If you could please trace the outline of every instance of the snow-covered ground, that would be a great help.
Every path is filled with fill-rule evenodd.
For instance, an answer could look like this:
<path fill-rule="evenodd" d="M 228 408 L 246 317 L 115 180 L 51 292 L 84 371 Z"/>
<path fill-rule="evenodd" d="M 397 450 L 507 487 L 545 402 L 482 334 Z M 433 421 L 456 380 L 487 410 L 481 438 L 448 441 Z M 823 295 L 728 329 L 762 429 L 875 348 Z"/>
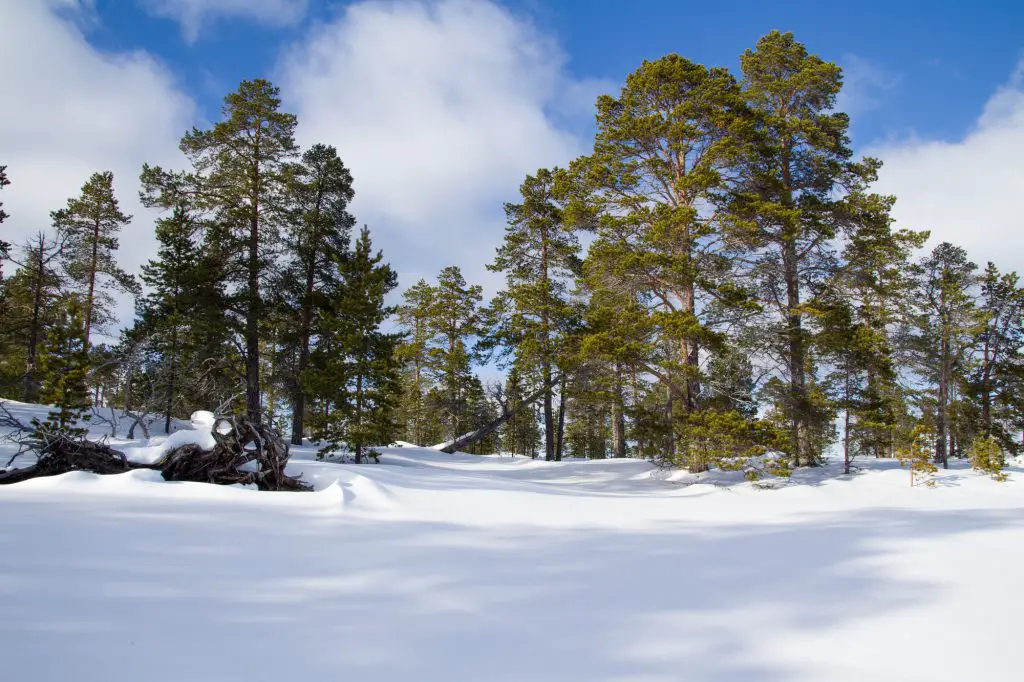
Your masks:
<path fill-rule="evenodd" d="M 937 477 L 937 487 L 909 489 L 907 472 L 888 462 L 868 463 L 860 474 L 843 478 L 835 467 L 798 473 L 793 484 L 771 491 L 721 480 L 666 476 L 641 461 L 551 462 L 449 454 L 404 446 L 386 450 L 380 465 L 316 463 L 312 447 L 297 449 L 292 469 L 317 486 L 314 493 L 263 493 L 247 489 L 165 482 L 153 471 L 103 477 L 80 473 L 0 487 L 0 679 L 16 682 L 256 682 L 273 680 L 650 682 L 845 681 L 995 682 L 1024 679 L 1024 666 L 1015 647 L 1024 615 L 1020 570 L 1024 563 L 1024 472 L 1018 469 L 1001 485 L 958 465 Z M 111 441 L 151 454 L 161 441 Z M 35 408 L 14 404 L 25 415 Z"/>

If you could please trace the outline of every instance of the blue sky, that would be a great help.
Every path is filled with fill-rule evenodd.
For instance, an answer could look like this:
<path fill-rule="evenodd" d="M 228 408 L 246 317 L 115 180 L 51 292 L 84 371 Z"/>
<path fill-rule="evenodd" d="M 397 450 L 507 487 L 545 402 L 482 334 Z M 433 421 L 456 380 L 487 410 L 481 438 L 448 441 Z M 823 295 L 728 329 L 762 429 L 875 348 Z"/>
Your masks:
<path fill-rule="evenodd" d="M 856 136 L 860 143 L 913 133 L 930 139 L 960 135 L 975 120 L 980 107 L 997 86 L 1005 81 L 1024 51 L 1024 4 L 1008 0 L 974 3 L 946 0 L 932 2 L 867 0 L 851 5 L 810 0 L 771 2 L 691 2 L 683 0 L 503 0 L 503 5 L 557 40 L 570 59 L 566 69 L 578 78 L 600 78 L 617 84 L 644 59 L 653 59 L 672 51 L 704 63 L 737 67 L 739 54 L 770 29 L 792 30 L 811 50 L 846 67 L 857 95 L 867 100 L 855 113 Z M 301 39 L 311 24 L 332 20 L 350 3 L 333 0 L 308 0 L 301 18 L 292 24 L 268 26 L 245 16 L 212 17 L 194 40 L 186 39 L 177 21 L 155 15 L 144 3 L 130 0 L 94 0 L 98 21 L 88 28 L 87 39 L 107 51 L 143 49 L 161 58 L 199 101 L 207 115 L 215 115 L 221 94 L 243 78 L 271 74 L 281 49 Z"/>
<path fill-rule="evenodd" d="M 790 30 L 814 52 L 845 67 L 846 83 L 839 105 L 852 114 L 854 146 L 885 161 L 877 190 L 897 195 L 896 222 L 964 245 L 979 263 L 991 259 L 1004 268 L 1024 269 L 1024 55 L 1024 4 L 1012 2 L 701 2 L 662 0 L 362 0 L 344 3 L 331 0 L 0 0 L 0 93 L 0 164 L 7 164 L 12 185 L 4 191 L 6 239 L 17 242 L 49 224 L 49 212 L 63 204 L 94 170 L 113 170 L 122 205 L 136 217 L 122 236 L 121 265 L 133 271 L 153 254 L 152 214 L 137 203 L 138 175 L 142 162 L 181 166 L 177 143 L 185 129 L 216 119 L 222 97 L 244 78 L 268 77 L 281 86 L 286 108 L 299 116 L 298 142 L 334 144 L 355 176 L 355 212 L 399 271 L 402 288 L 453 263 L 493 294 L 501 280 L 484 269 L 503 233 L 503 202 L 515 199 L 522 177 L 542 166 L 561 165 L 589 149 L 595 96 L 618 89 L 625 76 L 641 62 L 674 51 L 709 65 L 738 66 L 739 55 L 770 29 Z"/>

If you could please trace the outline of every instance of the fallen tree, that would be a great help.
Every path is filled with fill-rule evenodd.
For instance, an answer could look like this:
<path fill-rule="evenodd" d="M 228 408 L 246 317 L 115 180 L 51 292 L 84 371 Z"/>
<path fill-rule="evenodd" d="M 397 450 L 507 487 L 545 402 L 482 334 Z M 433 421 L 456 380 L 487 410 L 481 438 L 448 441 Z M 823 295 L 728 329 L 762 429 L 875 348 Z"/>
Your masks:
<path fill-rule="evenodd" d="M 298 491 L 311 490 L 310 486 L 297 478 L 284 473 L 289 457 L 289 446 L 277 431 L 265 426 L 254 424 L 247 416 L 217 418 L 211 431 L 217 445 L 209 451 L 192 444 L 183 445 L 167 453 L 154 467 L 161 470 L 165 479 L 173 481 L 193 481 L 223 484 L 255 484 L 261 490 L 289 490 Z"/>
<path fill-rule="evenodd" d="M 110 447 L 104 443 L 72 438 L 62 434 L 52 434 L 36 437 L 38 445 L 27 445 L 7 462 L 8 468 L 18 457 L 33 451 L 37 458 L 35 463 L 26 467 L 0 471 L 0 484 L 12 484 L 33 478 L 52 476 L 75 471 L 87 471 L 104 475 L 122 473 L 138 467 L 129 462 L 124 454 Z"/>
<path fill-rule="evenodd" d="M 544 395 L 548 385 L 544 385 L 536 391 L 514 405 L 502 404 L 502 412 L 498 418 L 478 429 L 461 436 L 439 448 L 442 453 L 453 454 L 485 438 L 493 433 L 509 420 L 524 406 L 530 405 L 538 400 Z M 558 376 L 552 377 L 552 383 L 558 380 Z"/>
<path fill-rule="evenodd" d="M 102 475 L 116 474 L 136 469 L 159 470 L 167 481 L 189 481 L 225 485 L 240 484 L 257 486 L 261 491 L 307 491 L 313 488 L 296 477 L 286 475 L 285 470 L 289 457 L 289 447 L 280 434 L 268 427 L 254 424 L 246 417 L 222 417 L 215 420 L 212 431 L 216 446 L 207 450 L 195 444 L 185 444 L 170 450 L 154 464 L 142 464 L 129 461 L 125 455 L 102 441 L 94 441 L 26 426 L 15 420 L 5 408 L 3 423 L 16 429 L 7 437 L 19 444 L 19 450 L 7 463 L 8 468 L 21 456 L 35 454 L 35 464 L 20 468 L 0 470 L 0 485 L 76 471 L 86 471 Z"/>

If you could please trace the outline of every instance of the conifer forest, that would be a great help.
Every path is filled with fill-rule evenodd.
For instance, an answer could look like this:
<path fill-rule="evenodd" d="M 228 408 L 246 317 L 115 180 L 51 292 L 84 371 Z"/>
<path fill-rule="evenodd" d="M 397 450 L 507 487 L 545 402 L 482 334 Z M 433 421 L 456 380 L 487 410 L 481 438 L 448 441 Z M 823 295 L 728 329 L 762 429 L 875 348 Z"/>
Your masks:
<path fill-rule="evenodd" d="M 361 462 L 365 451 L 397 441 L 424 446 L 476 435 L 463 450 L 544 458 L 644 458 L 699 472 L 770 455 L 769 468 L 815 467 L 832 447 L 848 462 L 858 457 L 895 458 L 924 442 L 939 467 L 984 447 L 1009 456 L 1021 452 L 1024 295 L 1017 276 L 945 242 L 924 249 L 930 233 L 891 227 L 894 198 L 871 191 L 880 163 L 850 151 L 849 117 L 834 107 L 844 80 L 840 68 L 813 55 L 791 33 L 771 32 L 740 57 L 740 72 L 697 64 L 675 53 L 640 64 L 616 93 L 598 98 L 593 151 L 560 168 L 538 168 L 505 203 L 508 227 L 487 265 L 506 285 L 491 301 L 453 265 L 417 282 L 401 282 L 373 241 L 373 231 L 348 210 L 359 183 L 329 140 L 301 150 L 294 140 L 298 119 L 282 109 L 279 90 L 267 80 L 246 81 L 225 97 L 220 121 L 183 133 L 181 168 L 141 168 L 144 205 L 153 210 L 159 252 L 136 274 L 118 267 L 118 234 L 135 218 L 121 212 L 113 174 L 99 169 L 52 215 L 52 226 L 22 244 L 4 244 L 0 352 L 0 396 L 58 406 L 57 428 L 101 405 L 163 419 L 158 429 L 170 433 L 172 419 L 217 406 L 278 430 L 297 445 L 310 438 L 327 453 L 345 449 Z M 134 297 L 136 320 L 121 330 L 112 312 L 115 295 Z M 17 192 L 17 168 L 3 168 L 4 193 Z"/>
<path fill-rule="evenodd" d="M 986 220 L 1015 201 L 1024 174 L 1000 164 L 1024 146 L 1024 60 L 960 141 L 938 133 L 873 147 L 857 121 L 912 104 L 883 104 L 868 80 L 898 101 L 901 83 L 837 44 L 833 27 L 789 33 L 729 5 L 737 26 L 760 26 L 723 66 L 708 57 L 723 41 L 674 15 L 678 51 L 647 52 L 665 27 L 645 24 L 642 48 L 626 39 L 652 6 L 699 16 L 725 10 L 683 3 L 484 0 L 137 0 L 0 0 L 0 373 L 0 679 L 15 682 L 266 682 L 340 680 L 451 682 L 1018 682 L 1024 674 L 1017 646 L 1024 603 L 1015 568 L 1024 562 L 1024 287 L 1016 271 L 1024 238 Z M 571 67 L 559 44 L 577 60 L 583 46 L 630 67 Z M 67 88 L 32 75 L 37 65 L 70 75 Z M 590 36 L 622 22 L 622 45 Z M 23 109 L 36 111 L 37 129 L 11 125 Z M 915 53 L 929 74 L 954 67 Z M 111 99 L 106 115 L 91 114 L 85 102 Z M 51 145 L 88 137 L 63 157 Z M 902 18 L 909 52 L 922 40 Z M 956 76 L 967 102 L 979 84 Z M 623 77 L 590 80 L 586 68 Z M 813 14 L 859 10 L 815 5 Z M 547 30 L 568 15 L 572 29 Z M 1007 42 L 993 26 L 993 50 Z"/>

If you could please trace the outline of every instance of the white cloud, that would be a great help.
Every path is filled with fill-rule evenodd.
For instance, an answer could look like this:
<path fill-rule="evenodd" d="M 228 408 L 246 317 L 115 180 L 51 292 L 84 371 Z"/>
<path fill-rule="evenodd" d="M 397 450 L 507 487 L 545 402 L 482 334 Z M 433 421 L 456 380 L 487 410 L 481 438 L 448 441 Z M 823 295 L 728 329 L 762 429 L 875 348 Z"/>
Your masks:
<path fill-rule="evenodd" d="M 483 269 L 503 235 L 502 202 L 516 199 L 524 175 L 546 165 L 563 164 L 585 149 L 582 139 L 572 132 L 592 117 L 592 104 L 602 84 L 571 79 L 565 72 L 566 59 L 554 40 L 498 5 L 485 0 L 443 0 L 439 2 L 362 2 L 349 6 L 332 21 L 313 28 L 308 36 L 286 53 L 278 69 L 287 107 L 299 114 L 299 140 L 306 146 L 317 141 L 335 145 L 355 177 L 356 201 L 353 208 L 361 222 L 368 222 L 386 256 L 399 268 L 403 288 L 420 276 L 430 277 L 447 264 L 462 265 L 470 281 L 491 277 Z"/>
<path fill-rule="evenodd" d="M 166 18 L 177 22 L 181 25 L 184 37 L 189 42 L 194 42 L 208 23 L 221 18 L 245 18 L 267 26 L 281 27 L 291 25 L 300 21 L 306 14 L 308 0 L 140 0 L 143 8 L 155 16 Z"/>
<path fill-rule="evenodd" d="M 94 171 L 111 170 L 115 175 L 115 188 L 123 209 L 136 217 L 122 234 L 119 261 L 130 272 L 154 254 L 153 216 L 138 203 L 138 177 L 143 161 L 181 166 L 176 144 L 194 116 L 192 99 L 181 93 L 167 71 L 145 52 L 102 54 L 89 45 L 67 9 L 87 9 L 91 3 L 72 0 L 5 0 L 0 3 L 0 24 L 4 34 L 0 42 L 0 92 L 4 93 L 4 105 L 0 107 L 0 164 L 6 164 L 12 184 L 3 191 L 3 201 L 10 218 L 4 223 L 5 239 L 18 244 L 35 231 L 50 227 L 49 211 L 62 207 Z M 127 300 L 122 307 L 122 320 L 131 320 L 131 309 Z"/>
<path fill-rule="evenodd" d="M 843 87 L 836 99 L 836 109 L 853 116 L 881 107 L 885 93 L 898 87 L 902 76 L 887 69 L 877 62 L 852 54 L 846 54 L 840 61 L 843 72 Z"/>
<path fill-rule="evenodd" d="M 876 189 L 897 197 L 894 215 L 900 227 L 932 231 L 930 246 L 944 240 L 962 246 L 980 266 L 991 260 L 1002 269 L 1024 272 L 1024 162 L 1024 65 L 1023 61 L 1013 78 L 990 97 L 972 130 L 959 141 L 931 141 L 914 139 L 885 143 L 867 151 L 885 162 Z"/>

